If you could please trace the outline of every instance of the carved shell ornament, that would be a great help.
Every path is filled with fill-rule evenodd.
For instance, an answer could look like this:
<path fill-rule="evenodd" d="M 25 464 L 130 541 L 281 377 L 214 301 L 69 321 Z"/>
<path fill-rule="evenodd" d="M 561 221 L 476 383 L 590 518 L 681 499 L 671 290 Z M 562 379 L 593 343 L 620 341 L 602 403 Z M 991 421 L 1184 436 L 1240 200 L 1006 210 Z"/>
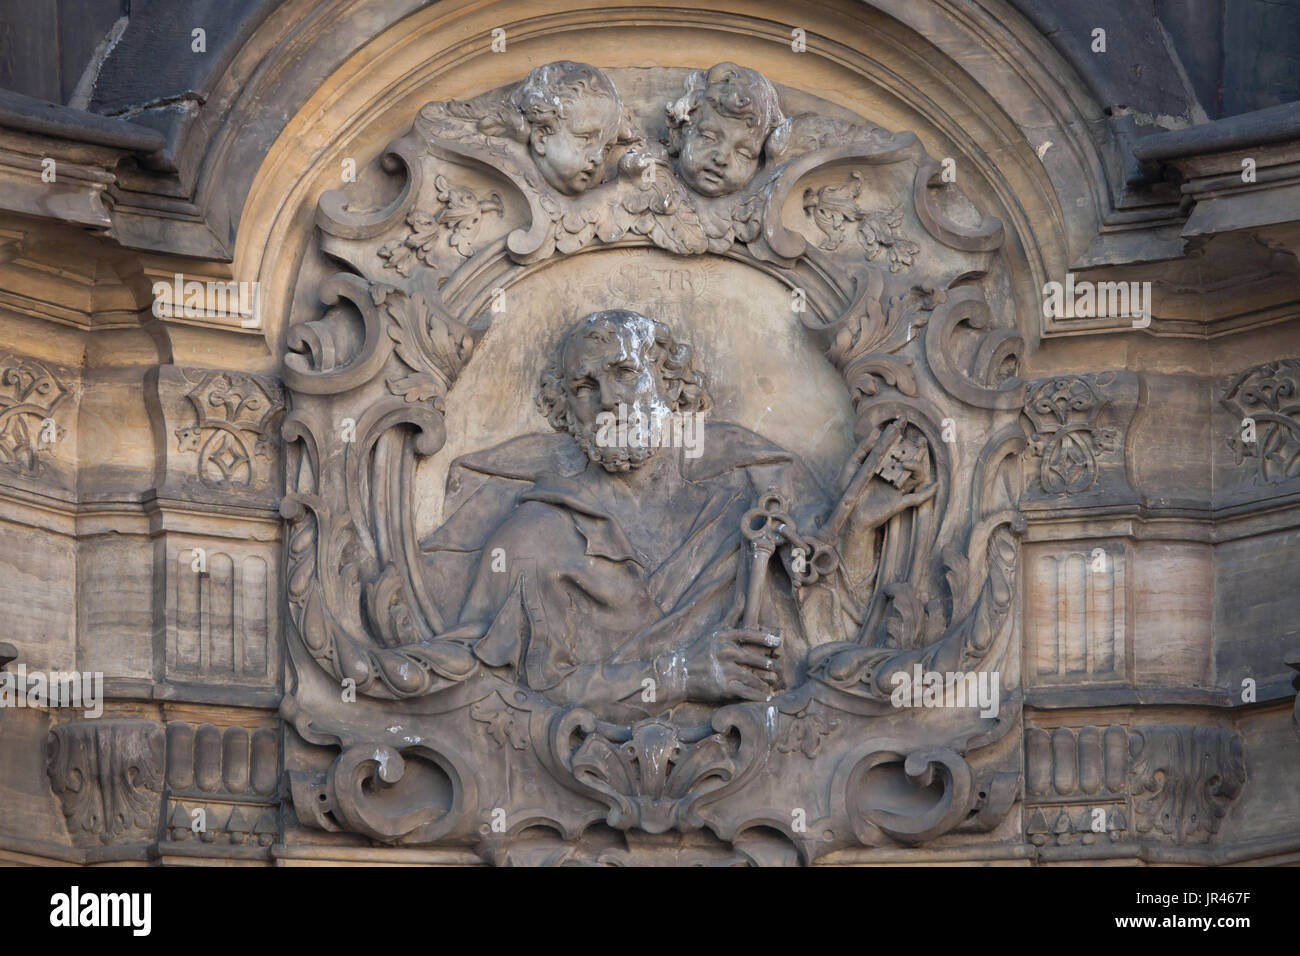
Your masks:
<path fill-rule="evenodd" d="M 990 750 L 1017 720 L 1020 692 L 1001 672 L 1012 649 L 1020 519 L 1017 483 L 1026 384 L 1015 376 L 1022 343 L 1010 316 L 993 315 L 984 291 L 1003 239 L 1001 223 L 977 214 L 912 134 L 787 106 L 812 100 L 779 90 L 757 70 L 727 62 L 700 71 L 656 71 L 656 105 L 624 101 L 612 71 L 561 60 L 473 100 L 428 103 L 380 162 L 401 185 L 391 203 L 362 213 L 341 193 L 325 192 L 316 211 L 321 251 L 346 266 L 319 286 L 324 308 L 290 326 L 282 376 L 293 398 L 282 432 L 293 448 L 286 499 L 289 639 L 297 681 L 282 708 L 306 742 L 339 752 L 328 773 L 289 767 L 300 821 L 387 842 L 465 845 L 500 863 L 537 826 L 573 843 L 592 827 L 704 833 L 744 855 L 756 828 L 779 833 L 803 862 L 847 846 L 916 844 L 950 831 L 993 828 L 1015 799 L 1016 767 Z M 709 527 L 719 564 L 704 553 L 703 532 L 667 561 L 652 587 L 676 574 L 676 598 L 641 604 L 634 568 L 653 565 L 613 517 L 590 503 L 585 466 L 630 469 L 582 443 L 580 395 L 570 370 L 616 346 L 654 360 L 650 379 L 635 361 L 621 372 L 673 413 L 708 409 L 707 381 L 693 367 L 690 332 L 621 308 L 588 316 L 554 357 L 538 403 L 556 432 L 522 437 L 453 462 L 458 508 L 432 536 L 417 535 L 414 473 L 444 446 L 449 395 L 491 324 L 511 321 L 494 303 L 552 259 L 611 244 L 632 254 L 657 247 L 705 270 L 721 255 L 785 284 L 806 307 L 790 314 L 839 372 L 853 410 L 853 444 L 839 488 L 817 492 L 800 477 L 798 457 L 747 429 L 754 423 L 706 423 L 714 451 L 692 464 L 695 487 L 727 492 L 736 504 Z M 899 706 L 895 674 L 964 672 L 1002 680 L 997 711 Z M 713 629 L 751 634 L 775 631 L 782 621 L 782 654 L 733 636 L 711 645 L 770 673 L 765 692 L 715 688 L 696 666 Z M 584 594 L 609 586 L 633 603 L 582 601 L 556 575 L 575 534 L 583 566 L 610 566 Z M 543 781 L 524 806 L 508 797 L 515 772 Z M 944 441 L 944 421 L 963 422 L 961 441 Z M 772 486 L 733 494 L 761 478 Z"/>

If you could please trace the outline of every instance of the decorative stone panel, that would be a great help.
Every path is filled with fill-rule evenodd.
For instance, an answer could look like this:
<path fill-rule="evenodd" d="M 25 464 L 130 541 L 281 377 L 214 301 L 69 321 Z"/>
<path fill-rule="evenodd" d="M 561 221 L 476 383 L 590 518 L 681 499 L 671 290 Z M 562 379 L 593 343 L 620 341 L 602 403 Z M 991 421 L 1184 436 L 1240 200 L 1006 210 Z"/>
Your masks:
<path fill-rule="evenodd" d="M 1126 446 L 1128 428 L 1139 402 L 1139 379 L 1134 372 L 1123 371 L 1053 376 L 1026 383 L 1023 420 L 1028 438 L 1026 489 L 1026 507 L 1042 506 L 1045 502 L 1074 507 L 1136 500 L 1127 471 Z"/>
<path fill-rule="evenodd" d="M 248 505 L 275 505 L 282 475 L 278 429 L 285 407 L 279 384 L 261 376 L 219 369 L 200 369 L 166 365 L 156 369 L 157 413 L 162 433 L 159 437 L 164 464 L 160 482 L 174 496 L 207 498 Z"/>
<path fill-rule="evenodd" d="M 845 847 L 909 845 L 998 826 L 1016 797 L 1014 750 L 994 746 L 1018 723 L 1018 594 L 1024 340 L 988 297 L 1003 275 L 1001 222 L 978 213 L 912 134 L 831 115 L 818 101 L 785 111 L 781 93 L 759 72 L 723 62 L 707 70 L 628 74 L 560 60 L 470 101 L 428 103 L 384 154 L 384 169 L 400 177 L 395 199 L 373 212 L 341 193 L 325 192 L 316 212 L 320 250 L 346 267 L 317 286 L 323 309 L 295 315 L 282 374 L 294 408 L 287 418 L 287 610 L 297 684 L 282 708 L 306 744 L 285 753 L 298 824 L 390 843 L 474 847 L 485 859 L 508 860 L 546 826 L 579 851 L 586 830 L 713 836 L 718 859 L 731 859 L 744 832 L 762 826 L 805 863 Z M 659 381 L 673 414 L 704 415 L 714 406 L 705 367 L 725 377 L 738 349 L 771 359 L 770 397 L 741 421 L 708 420 L 701 458 L 673 449 L 653 461 L 732 505 L 702 518 L 691 545 L 656 491 L 630 482 L 625 490 L 673 546 L 660 578 L 675 589 L 719 581 L 673 611 L 675 597 L 598 599 L 594 580 L 564 597 L 550 587 L 554 568 L 599 576 L 649 565 L 615 513 L 585 500 L 606 473 L 630 473 L 652 455 L 601 451 L 574 429 L 583 390 L 562 367 L 569 343 L 629 337 L 667 351 L 655 361 L 624 347 L 624 383 Z M 422 527 L 420 476 L 452 440 L 453 403 L 497 409 L 446 472 L 442 527 Z M 894 701 L 895 677 L 934 670 L 1000 688 L 999 704 L 923 708 Z M 778 622 L 791 643 L 780 661 L 744 657 L 763 677 L 703 665 L 699 641 L 752 640 Z M 807 411 L 793 358 L 814 345 L 816 374 L 841 396 L 830 426 Z M 756 112 L 743 133 L 765 144 L 713 146 L 704 127 L 719 96 Z M 557 95 L 601 119 L 587 146 L 571 146 L 543 114 Z M 816 489 L 805 444 L 820 428 L 834 444 L 827 490 Z M 518 362 L 538 385 L 520 404 L 540 409 L 511 434 Z M 1116 488 L 1117 458 L 1099 452 L 1103 469 L 1079 493 Z M 760 431 L 777 405 L 791 451 Z M 1087 385 L 1119 395 L 1135 378 L 1118 374 Z M 729 323 L 723 305 L 751 318 L 747 328 Z M 502 334 L 515 350 L 488 359 Z M 1068 422 L 1070 442 L 1094 437 Z M 732 411 L 748 399 L 732 384 Z M 494 383 L 479 373 L 497 360 Z"/>
<path fill-rule="evenodd" d="M 0 479 L 13 478 L 46 486 L 69 488 L 76 459 L 74 434 L 80 385 L 71 371 L 58 365 L 0 351 Z"/>
<path fill-rule="evenodd" d="M 196 725 L 175 720 L 166 727 L 168 803 L 166 838 L 170 841 L 269 847 L 279 832 L 278 806 L 279 758 L 278 731 L 268 728 L 252 730 L 236 725 L 221 729 L 211 724 Z"/>
<path fill-rule="evenodd" d="M 1026 836 L 1035 846 L 1089 846 L 1104 842 L 1154 842 L 1187 845 L 1211 842 L 1248 778 L 1239 736 L 1229 730 L 1195 725 L 1135 726 L 1131 732 L 1119 724 L 1106 727 L 1031 729 L 1025 735 Z"/>
<path fill-rule="evenodd" d="M 268 686 L 279 681 L 280 643 L 277 637 L 278 615 L 275 602 L 280 578 L 275 545 L 169 535 L 167 541 L 173 557 L 168 563 L 168 627 L 166 649 L 168 678 L 184 681 L 212 681 Z"/>
<path fill-rule="evenodd" d="M 1216 476 L 1218 482 L 1217 495 L 1225 504 L 1292 493 L 1300 488 L 1300 359 L 1285 358 L 1251 367 L 1220 380 L 1217 390 L 1216 433 L 1219 457 L 1223 460 Z"/>
<path fill-rule="evenodd" d="M 99 719 L 68 722 L 52 728 L 47 743 L 47 765 L 51 785 L 61 804 L 73 845 L 82 847 L 150 841 L 157 838 L 164 791 L 164 732 L 161 724 L 150 720 Z"/>
<path fill-rule="evenodd" d="M 1126 576 L 1127 552 L 1119 541 L 1095 541 L 1091 547 L 1063 547 L 1048 543 L 1030 545 L 1027 574 L 1026 643 L 1027 680 L 1033 685 L 1070 685 L 1092 682 L 1115 682 L 1130 679 L 1128 609 L 1130 590 Z"/>

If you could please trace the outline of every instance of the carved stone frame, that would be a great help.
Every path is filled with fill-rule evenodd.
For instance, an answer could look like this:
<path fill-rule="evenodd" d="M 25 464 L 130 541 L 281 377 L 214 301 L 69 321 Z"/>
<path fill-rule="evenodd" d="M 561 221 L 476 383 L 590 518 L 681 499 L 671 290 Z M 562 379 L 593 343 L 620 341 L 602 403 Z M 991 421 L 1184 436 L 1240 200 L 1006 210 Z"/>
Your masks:
<path fill-rule="evenodd" d="M 949 218 L 957 191 L 913 135 L 812 117 L 807 148 L 761 170 L 720 229 L 718 206 L 693 197 L 667 166 L 649 182 L 625 175 L 571 199 L 555 193 L 527 165 L 527 155 L 466 123 L 484 106 L 431 103 L 383 156 L 383 167 L 404 181 L 394 201 L 370 213 L 353 212 L 339 192 L 322 195 L 316 215 L 324 252 L 351 265 L 321 285 L 326 315 L 291 326 L 282 376 L 293 400 L 282 433 L 295 446 L 286 469 L 288 638 L 295 678 L 281 710 L 306 742 L 342 750 L 326 774 L 289 766 L 295 808 L 303 825 L 361 833 L 385 843 L 473 845 L 487 859 L 502 860 L 513 840 L 540 825 L 573 843 L 597 820 L 617 830 L 710 832 L 729 845 L 754 828 L 782 833 L 806 862 L 848 845 L 918 844 L 950 831 L 996 827 L 1019 792 L 1018 751 L 994 746 L 1018 720 L 1020 696 L 1012 685 L 997 717 L 894 709 L 879 676 L 915 666 L 943 671 L 1005 670 L 1013 674 L 1019 489 L 1006 486 L 1027 441 L 1017 421 L 1028 385 L 1016 376 L 1023 340 L 1013 325 L 994 317 L 983 284 L 1003 239 L 997 219 L 962 225 Z M 658 719 L 612 729 L 581 708 L 559 708 L 478 668 L 472 656 L 429 655 L 426 643 L 444 628 L 414 572 L 410 483 L 417 456 L 434 456 L 445 443 L 444 399 L 490 321 L 489 298 L 553 255 L 574 254 L 598 244 L 728 256 L 806 293 L 805 326 L 840 371 L 856 408 L 855 439 L 898 419 L 926 436 L 941 483 L 928 519 L 916 530 L 918 559 L 943 565 L 945 627 L 918 646 L 838 648 L 839 662 L 771 703 L 726 705 L 702 728 L 681 728 Z M 902 163 L 914 164 L 910 191 L 899 205 L 924 231 L 923 242 L 963 254 L 970 265 L 939 275 L 897 277 L 865 259 L 850 270 L 835 249 L 817 248 L 781 217 L 799 183 L 811 174 L 848 168 L 855 178 Z M 374 247 L 387 236 L 390 262 L 429 182 L 443 207 L 413 227 L 441 225 L 464 264 L 437 289 L 375 273 Z M 527 221 L 475 251 L 478 213 L 501 212 L 502 200 L 457 196 L 461 217 L 448 216 L 458 164 L 502 176 L 527 201 Z M 544 805 L 512 808 L 497 827 L 504 777 L 496 762 L 469 759 L 482 737 L 488 734 L 509 761 L 529 761 L 554 784 Z M 969 482 L 959 478 L 944 434 L 952 408 L 980 434 Z M 877 626 L 892 609 L 917 634 L 916 598 L 895 592 L 872 606 Z M 792 775 L 812 780 L 821 792 L 799 818 L 808 796 L 778 791 Z M 799 758 L 814 765 L 798 775 L 772 772 L 772 763 Z M 334 428 L 355 408 L 355 441 L 337 442 Z M 910 785 L 920 802 L 893 800 L 892 779 Z M 357 703 L 339 704 L 338 686 L 353 681 Z M 804 722 L 831 742 L 808 748 Z"/>

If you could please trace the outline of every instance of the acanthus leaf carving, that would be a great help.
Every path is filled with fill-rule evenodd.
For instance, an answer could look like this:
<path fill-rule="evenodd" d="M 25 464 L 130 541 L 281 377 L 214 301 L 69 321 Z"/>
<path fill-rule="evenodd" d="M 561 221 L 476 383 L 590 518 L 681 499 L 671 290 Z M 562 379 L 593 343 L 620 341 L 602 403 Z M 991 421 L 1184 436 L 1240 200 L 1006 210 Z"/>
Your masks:
<path fill-rule="evenodd" d="M 402 396 L 408 403 L 429 402 L 435 408 L 441 410 L 444 396 L 473 352 L 476 332 L 458 322 L 438 306 L 429 304 L 421 294 L 409 296 L 400 289 L 379 286 L 372 293 L 389 318 L 386 329 L 398 355 L 410 370 L 410 374 L 386 381 L 392 394 Z"/>
<path fill-rule="evenodd" d="M 572 776 L 573 785 L 592 793 L 609 806 L 607 822 L 618 830 L 634 827 L 657 834 L 675 828 L 696 829 L 703 825 L 701 807 L 741 784 L 759 770 L 771 743 L 767 723 L 750 708 L 734 707 L 718 710 L 710 727 L 684 729 L 665 719 L 652 718 L 625 728 L 604 728 L 591 712 L 577 709 L 555 716 L 549 739 L 553 759 Z M 727 731 L 737 731 L 739 739 L 728 739 Z"/>
<path fill-rule="evenodd" d="M 435 245 L 442 239 L 461 256 L 467 258 L 472 256 L 484 215 L 503 213 L 502 197 L 493 192 L 481 201 L 470 188 L 450 184 L 441 174 L 433 180 L 439 207 L 433 214 L 414 207 L 405 217 L 410 231 L 400 240 L 389 243 L 378 250 L 378 256 L 386 261 L 385 268 L 393 269 L 403 276 L 409 276 L 415 260 L 436 268 L 433 254 Z"/>
<path fill-rule="evenodd" d="M 74 844 L 84 846 L 153 840 L 159 826 L 164 782 L 165 736 L 163 725 L 154 721 L 122 719 L 77 720 L 53 727 L 48 738 L 47 769 L 53 791 L 59 798 Z"/>
<path fill-rule="evenodd" d="M 1133 797 L 1134 829 L 1139 838 L 1146 837 L 1183 844 L 1209 841 L 1218 831 L 1226 814 L 1246 783 L 1247 776 L 1241 740 L 1237 734 L 1220 728 L 1189 725 L 1161 725 L 1136 728 L 1130 738 L 1130 790 Z"/>

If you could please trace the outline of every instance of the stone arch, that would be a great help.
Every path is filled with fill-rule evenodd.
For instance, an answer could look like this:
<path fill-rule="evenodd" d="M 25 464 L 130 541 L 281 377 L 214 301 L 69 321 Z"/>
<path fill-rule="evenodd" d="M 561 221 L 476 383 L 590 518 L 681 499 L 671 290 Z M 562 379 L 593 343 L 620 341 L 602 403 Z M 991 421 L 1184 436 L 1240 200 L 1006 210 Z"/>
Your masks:
<path fill-rule="evenodd" d="M 840 102 L 867 101 L 878 107 L 871 119 L 890 129 L 915 129 L 932 155 L 955 158 L 963 187 L 983 210 L 1008 224 L 1007 251 L 1023 333 L 1033 341 L 1038 288 L 1086 248 L 1108 206 L 1104 154 L 1088 133 L 1096 114 L 1053 49 L 1013 12 L 980 10 L 980 22 L 968 22 L 946 7 L 922 24 L 907 4 L 857 4 L 844 1 L 799 17 L 810 39 L 807 54 L 790 51 L 790 25 L 739 4 L 685 9 L 666 2 L 653 30 L 673 41 L 652 44 L 656 65 L 696 66 L 721 41 L 735 58 L 763 67 L 779 85 L 798 90 L 850 90 L 863 83 L 866 95 L 844 94 Z M 544 11 L 507 2 L 484 7 L 444 3 L 397 17 L 393 7 L 360 51 L 340 62 L 337 49 L 352 24 L 346 16 L 316 18 L 270 49 L 221 117 L 204 122 L 216 129 L 200 177 L 199 194 L 221 192 L 227 209 L 236 276 L 262 281 L 273 352 L 289 303 L 282 272 L 302 254 L 303 225 L 321 191 L 339 186 L 342 162 L 351 157 L 362 170 L 375 154 L 355 156 L 361 135 L 377 141 L 398 132 L 404 120 L 423 102 L 478 93 L 511 74 L 506 59 L 535 63 L 563 55 L 610 66 L 627 61 L 625 50 L 648 30 L 634 8 L 574 10 L 559 2 Z M 246 112 L 254 106 L 289 117 L 271 136 L 264 120 L 249 131 Z M 1058 145 L 1049 163 L 1039 162 L 1025 137 L 1030 132 Z M 505 55 L 490 52 L 491 29 L 503 28 L 513 44 Z M 249 52 L 267 43 L 275 21 L 269 18 L 247 42 Z M 240 53 L 219 86 L 239 79 Z M 985 63 L 1018 65 L 1011 80 Z M 334 60 L 308 55 L 316 47 L 334 51 Z M 319 122 L 327 103 L 331 122 L 327 129 Z M 283 81 L 291 63 L 296 68 L 291 82 Z"/>

